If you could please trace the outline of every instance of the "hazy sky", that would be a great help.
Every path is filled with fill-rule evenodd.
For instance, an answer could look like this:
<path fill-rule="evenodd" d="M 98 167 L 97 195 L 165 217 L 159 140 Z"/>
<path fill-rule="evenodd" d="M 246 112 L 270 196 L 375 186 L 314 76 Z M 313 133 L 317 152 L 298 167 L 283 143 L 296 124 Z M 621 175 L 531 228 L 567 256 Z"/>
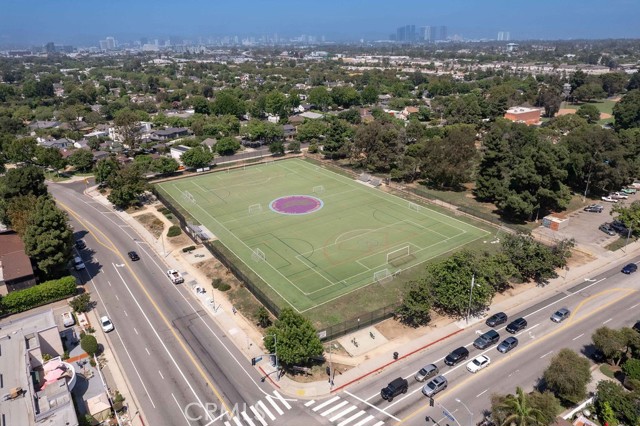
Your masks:
<path fill-rule="evenodd" d="M 198 36 L 279 34 L 284 36 L 304 34 L 326 35 L 328 39 L 383 39 L 403 24 L 448 26 L 449 35 L 458 34 L 466 38 L 496 38 L 497 31 L 510 31 L 512 39 L 626 38 L 640 38 L 640 0 L 367 0 L 172 0 L 0 0 L 0 44 L 27 43 L 40 44 L 49 41 L 68 44 L 97 44 L 98 39 L 111 35 L 123 40 L 131 39 L 175 36 L 192 39 Z"/>

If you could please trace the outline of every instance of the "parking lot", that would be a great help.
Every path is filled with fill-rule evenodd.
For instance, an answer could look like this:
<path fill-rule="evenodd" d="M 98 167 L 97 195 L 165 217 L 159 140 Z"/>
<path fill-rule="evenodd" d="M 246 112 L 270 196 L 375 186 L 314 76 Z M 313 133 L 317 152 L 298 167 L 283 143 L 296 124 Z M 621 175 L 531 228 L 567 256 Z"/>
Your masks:
<path fill-rule="evenodd" d="M 567 212 L 565 216 L 569 219 L 568 224 L 558 232 L 541 226 L 534 231 L 552 240 L 559 240 L 567 238 L 574 238 L 579 248 L 594 255 L 610 253 L 605 247 L 616 240 L 619 236 L 610 236 L 598 229 L 600 225 L 606 222 L 611 222 L 616 218 L 610 214 L 614 203 L 606 202 L 599 200 L 586 200 L 585 205 L 594 204 L 598 204 L 604 207 L 603 211 L 599 213 L 593 212 L 585 212 L 582 207 L 578 211 Z M 632 202 L 640 199 L 640 195 L 636 193 L 632 195 L 630 194 L 628 199 L 624 200 L 619 200 L 619 204 L 624 204 L 628 205 Z"/>

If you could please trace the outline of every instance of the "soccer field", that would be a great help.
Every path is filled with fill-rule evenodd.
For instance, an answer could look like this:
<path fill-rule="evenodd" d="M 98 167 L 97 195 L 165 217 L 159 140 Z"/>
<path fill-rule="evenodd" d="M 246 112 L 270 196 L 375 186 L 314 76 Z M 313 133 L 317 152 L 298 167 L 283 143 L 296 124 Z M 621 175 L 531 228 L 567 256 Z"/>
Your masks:
<path fill-rule="evenodd" d="M 487 231 L 460 220 L 365 185 L 299 159 L 291 159 L 159 183 L 159 187 L 194 218 L 208 229 L 289 305 L 299 312 L 305 312 L 367 285 L 375 292 L 375 286 L 385 285 L 401 270 L 413 267 L 487 235 Z"/>

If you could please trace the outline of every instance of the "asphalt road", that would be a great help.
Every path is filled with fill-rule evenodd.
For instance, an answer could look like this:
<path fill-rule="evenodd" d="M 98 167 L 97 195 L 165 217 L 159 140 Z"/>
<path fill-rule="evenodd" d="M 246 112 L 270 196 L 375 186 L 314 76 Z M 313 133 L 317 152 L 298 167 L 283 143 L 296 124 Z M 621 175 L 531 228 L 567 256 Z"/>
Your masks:
<path fill-rule="evenodd" d="M 83 195 L 84 183 L 69 184 L 49 184 L 50 191 L 61 206 L 68 211 L 77 237 L 85 240 L 87 248 L 80 251 L 87 267 L 81 275 L 93 297 L 99 315 L 109 315 L 116 329 L 107 335 L 109 343 L 121 362 L 145 415 L 145 425 L 172 425 L 223 424 L 263 426 L 267 424 L 320 424 L 310 420 L 313 416 L 296 401 L 282 396 L 267 382 L 262 382 L 259 374 L 227 338 L 225 333 L 202 309 L 186 285 L 173 285 L 164 273 L 169 267 L 113 210 Z M 136 250 L 141 259 L 132 263 L 125 253 Z M 222 415 L 226 412 L 235 412 L 236 416 Z"/>

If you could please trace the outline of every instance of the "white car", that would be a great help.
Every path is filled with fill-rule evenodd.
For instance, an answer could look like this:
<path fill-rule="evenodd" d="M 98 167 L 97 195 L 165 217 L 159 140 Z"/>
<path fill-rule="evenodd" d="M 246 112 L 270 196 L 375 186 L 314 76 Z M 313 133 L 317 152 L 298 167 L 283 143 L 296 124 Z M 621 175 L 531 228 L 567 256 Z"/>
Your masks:
<path fill-rule="evenodd" d="M 618 200 L 610 196 L 604 196 L 600 198 L 602 199 L 602 201 L 614 203 L 618 203 Z"/>
<path fill-rule="evenodd" d="M 74 258 L 74 262 L 73 260 L 75 270 L 80 270 L 85 269 L 85 265 L 83 262 L 82 258 L 78 256 L 77 256 L 75 257 Z"/>
<path fill-rule="evenodd" d="M 63 325 L 66 327 L 70 327 L 74 325 L 76 323 L 74 315 L 70 312 L 64 312 L 60 315 L 62 316 Z"/>
<path fill-rule="evenodd" d="M 628 195 L 622 192 L 615 192 L 610 194 L 610 197 L 616 199 L 628 199 Z"/>
<path fill-rule="evenodd" d="M 466 367 L 469 372 L 474 373 L 475 373 L 486 367 L 491 363 L 490 358 L 484 355 L 480 355 L 468 363 Z"/>
<path fill-rule="evenodd" d="M 110 319 L 106 316 L 102 316 L 100 319 L 101 325 L 104 332 L 107 333 L 114 330 L 114 326 Z"/>

